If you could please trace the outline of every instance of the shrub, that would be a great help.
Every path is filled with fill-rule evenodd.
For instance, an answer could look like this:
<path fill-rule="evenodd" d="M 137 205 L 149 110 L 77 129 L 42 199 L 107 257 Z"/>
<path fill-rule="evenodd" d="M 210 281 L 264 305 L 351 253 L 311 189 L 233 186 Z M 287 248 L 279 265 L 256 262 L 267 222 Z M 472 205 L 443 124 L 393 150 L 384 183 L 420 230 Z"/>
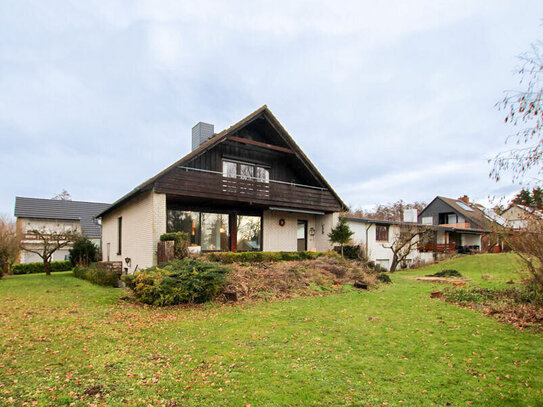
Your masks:
<path fill-rule="evenodd" d="M 214 262 L 208 262 L 195 259 L 186 258 L 146 269 L 131 275 L 124 275 L 123 279 L 129 288 L 134 291 L 136 298 L 143 303 L 160 306 L 165 306 L 193 302 L 201 303 L 209 300 L 219 293 L 220 289 L 226 280 L 229 269 Z"/>
<path fill-rule="evenodd" d="M 377 278 L 378 281 L 383 283 L 388 284 L 392 283 L 392 281 L 389 275 L 384 273 L 379 273 L 376 278 Z"/>
<path fill-rule="evenodd" d="M 350 259 L 353 260 L 363 260 L 365 256 L 364 252 L 363 251 L 363 247 L 360 245 L 344 245 L 343 248 L 343 252 L 344 258 Z M 341 254 L 341 247 L 336 246 L 334 249 L 338 254 Z"/>
<path fill-rule="evenodd" d="M 374 268 L 375 272 L 380 273 L 388 272 L 388 270 L 384 267 L 379 264 L 375 264 Z"/>
<path fill-rule="evenodd" d="M 532 304 L 540 307 L 543 306 L 543 290 L 537 286 L 532 284 L 524 284 L 517 287 L 504 289 L 490 288 L 477 288 L 457 287 L 453 288 L 449 287 L 444 290 L 444 298 L 448 301 L 457 303 L 461 305 L 478 304 L 484 304 L 500 302 L 505 302 L 515 304 Z"/>
<path fill-rule="evenodd" d="M 236 262 L 237 263 L 245 262 L 249 263 L 264 262 L 290 261 L 301 260 L 312 260 L 324 255 L 332 255 L 328 252 L 319 252 L 302 251 L 298 252 L 216 252 L 207 254 L 208 259 L 228 264 Z"/>
<path fill-rule="evenodd" d="M 15 275 L 25 274 L 44 273 L 44 266 L 43 262 L 36 262 L 34 263 L 28 263 L 14 264 L 12 267 L 12 273 Z M 54 261 L 50 263 L 50 272 L 68 271 L 72 269 L 72 265 L 70 261 Z"/>
<path fill-rule="evenodd" d="M 91 263 L 97 260 L 98 251 L 98 247 L 93 243 L 85 236 L 81 236 L 75 240 L 72 247 L 69 251 L 70 256 L 70 260 L 73 266 L 78 265 L 82 265 L 87 266 Z"/>
<path fill-rule="evenodd" d="M 435 273 L 431 275 L 427 275 L 427 277 L 458 277 L 458 278 L 462 277 L 461 273 L 456 270 L 452 269 L 447 269 Z"/>
<path fill-rule="evenodd" d="M 119 277 L 117 273 L 104 269 L 97 267 L 90 267 L 88 268 L 77 266 L 73 270 L 73 275 L 78 278 L 86 280 L 94 284 L 104 286 L 119 287 Z"/>
<path fill-rule="evenodd" d="M 165 233 L 160 236 L 160 241 L 174 241 L 174 257 L 177 259 L 181 259 L 187 257 L 188 253 L 189 238 L 187 233 L 183 232 L 173 232 L 171 233 Z"/>

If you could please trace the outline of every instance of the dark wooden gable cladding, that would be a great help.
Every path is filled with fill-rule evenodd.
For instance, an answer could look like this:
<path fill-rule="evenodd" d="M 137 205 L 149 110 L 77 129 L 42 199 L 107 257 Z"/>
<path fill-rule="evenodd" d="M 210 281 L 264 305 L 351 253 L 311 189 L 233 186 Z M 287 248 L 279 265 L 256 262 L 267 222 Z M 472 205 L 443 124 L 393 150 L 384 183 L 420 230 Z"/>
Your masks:
<path fill-rule="evenodd" d="M 440 224 L 439 219 L 439 214 L 453 213 L 464 218 L 466 222 L 470 224 L 470 228 L 477 229 L 482 229 L 485 224 L 484 219 L 478 219 L 482 216 L 476 208 L 470 211 L 461 210 L 455 207 L 456 203 L 456 200 L 449 198 L 438 196 L 424 208 L 418 216 L 418 219 L 421 224 L 424 217 L 432 217 L 432 222 L 435 226 Z"/>
<path fill-rule="evenodd" d="M 208 201 L 213 200 L 217 202 L 235 202 L 263 208 L 273 206 L 333 212 L 341 210 L 341 204 L 326 186 L 306 167 L 285 142 L 278 137 L 274 137 L 264 121 L 259 120 L 250 124 L 231 136 L 256 143 L 248 143 L 228 138 L 197 156 L 179 165 L 204 171 L 189 170 L 178 167 L 174 168 L 155 181 L 155 190 L 159 193 L 165 193 L 172 197 L 198 197 Z M 222 163 L 224 159 L 252 163 L 270 168 L 270 180 L 281 181 L 289 184 L 272 182 L 266 183 L 249 180 L 227 178 L 217 173 L 222 173 Z M 307 188 L 295 184 L 311 186 L 316 188 Z M 265 145 L 269 145 L 280 148 L 270 148 Z"/>

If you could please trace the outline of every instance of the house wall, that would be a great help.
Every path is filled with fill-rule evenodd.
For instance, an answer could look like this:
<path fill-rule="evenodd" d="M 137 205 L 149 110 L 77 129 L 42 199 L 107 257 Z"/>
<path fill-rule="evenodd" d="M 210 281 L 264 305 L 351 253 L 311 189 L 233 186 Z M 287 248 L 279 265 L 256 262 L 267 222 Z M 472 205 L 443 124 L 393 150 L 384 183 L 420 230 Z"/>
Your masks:
<path fill-rule="evenodd" d="M 481 247 L 481 234 L 469 234 L 463 233 L 465 234 L 461 234 L 461 245 L 464 246 L 479 246 L 480 249 Z"/>
<path fill-rule="evenodd" d="M 330 214 L 322 215 L 315 215 L 315 242 L 316 250 L 320 252 L 328 251 L 332 249 L 332 245 L 329 239 L 328 235 L 331 231 L 337 224 L 339 219 L 339 213 L 335 212 Z"/>
<path fill-rule="evenodd" d="M 17 226 L 18 230 L 24 233 L 31 233 L 32 230 L 39 230 L 54 233 L 59 233 L 68 231 L 75 232 L 81 232 L 80 222 L 72 220 L 56 220 L 21 218 L 21 217 L 17 219 Z M 19 256 L 19 262 L 23 263 L 42 262 L 43 260 L 39 255 L 25 250 L 21 250 Z M 70 244 L 65 247 L 54 252 L 52 256 L 52 261 L 60 261 L 65 260 L 72 245 Z M 43 246 L 39 240 L 29 239 L 23 240 L 23 244 L 30 247 L 34 250 L 40 250 Z"/>
<path fill-rule="evenodd" d="M 515 205 L 514 205 L 509 208 L 501 215 L 507 222 L 508 226 L 515 229 L 519 229 L 526 228 L 528 224 L 528 221 L 531 216 L 532 215 Z"/>
<path fill-rule="evenodd" d="M 376 224 L 353 221 L 348 220 L 347 223 L 354 233 L 352 240 L 354 244 L 362 244 L 366 252 L 369 259 L 386 268 L 389 269 L 392 263 L 393 253 L 389 247 L 400 234 L 400 225 L 389 225 L 388 242 L 376 241 Z M 415 248 L 407 257 L 408 262 L 419 260 L 425 262 L 433 261 L 433 253 L 420 253 Z"/>
<path fill-rule="evenodd" d="M 156 264 L 156 250 L 160 235 L 166 232 L 166 195 L 158 194 L 153 191 L 148 191 L 130 201 L 104 216 L 102 220 L 102 257 L 104 261 L 123 261 L 123 268 L 127 268 L 130 273 Z M 118 254 L 118 217 L 122 217 L 122 243 L 121 254 Z M 126 257 L 130 259 L 130 263 L 125 262 Z"/>
<path fill-rule="evenodd" d="M 316 215 L 278 211 L 264 211 L 263 216 L 263 251 L 297 251 L 297 220 L 306 220 L 308 223 L 308 237 L 307 246 L 308 250 L 324 251 L 328 251 L 332 248 L 327 236 L 338 221 L 338 213 L 334 213 L 325 215 Z M 280 218 L 285 220 L 285 225 L 280 227 L 279 223 Z"/>

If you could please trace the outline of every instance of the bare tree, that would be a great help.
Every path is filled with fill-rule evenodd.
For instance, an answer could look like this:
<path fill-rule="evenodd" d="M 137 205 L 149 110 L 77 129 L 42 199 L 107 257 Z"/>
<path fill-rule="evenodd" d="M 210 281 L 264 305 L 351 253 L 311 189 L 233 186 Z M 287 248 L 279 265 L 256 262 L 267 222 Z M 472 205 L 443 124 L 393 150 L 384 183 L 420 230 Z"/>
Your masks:
<path fill-rule="evenodd" d="M 534 209 L 530 212 L 525 214 L 522 219 L 523 223 L 521 225 L 509 226 L 503 226 L 496 224 L 492 225 L 492 229 L 493 233 L 503 244 L 517 255 L 525 265 L 530 273 L 532 274 L 534 283 L 543 289 L 543 219 L 540 211 Z"/>
<path fill-rule="evenodd" d="M 493 161 L 494 165 L 490 175 L 497 182 L 505 171 L 512 173 L 514 181 L 520 180 L 528 171 L 535 169 L 540 176 L 543 170 L 541 163 L 543 151 L 543 41 L 532 43 L 530 51 L 519 56 L 521 63 L 517 71 L 520 78 L 521 90 L 508 91 L 502 101 L 498 103 L 500 110 L 506 110 L 505 122 L 518 128 L 517 132 L 507 138 L 506 142 L 513 141 L 518 147 L 504 152 L 495 157 Z"/>
<path fill-rule="evenodd" d="M 365 211 L 361 209 L 355 209 L 348 213 L 347 216 L 380 220 L 395 221 L 403 221 L 403 212 L 408 209 L 417 209 L 419 214 L 427 205 L 423 202 L 406 203 L 402 199 L 391 204 L 380 204 L 372 211 Z"/>
<path fill-rule="evenodd" d="M 7 218 L 0 218 L 0 266 L 5 272 L 16 261 L 20 246 L 21 235 L 17 233 L 15 221 Z M 2 274 L 0 269 L 0 275 Z"/>
<path fill-rule="evenodd" d="M 36 229 L 26 232 L 35 236 L 36 240 L 39 244 L 23 242 L 21 248 L 27 251 L 38 255 L 43 261 L 45 274 L 49 276 L 51 274 L 50 265 L 53 254 L 58 250 L 67 246 L 74 241 L 79 235 L 73 232 L 68 231 L 66 232 L 58 232 L 46 230 L 41 230 Z"/>
<path fill-rule="evenodd" d="M 427 226 L 412 224 L 400 225 L 400 232 L 397 236 L 393 237 L 391 244 L 383 247 L 391 249 L 393 255 L 390 272 L 393 272 L 397 269 L 398 265 L 405 261 L 412 252 L 417 249 L 418 244 L 423 241 L 427 241 L 435 235 L 435 230 Z"/>
<path fill-rule="evenodd" d="M 67 190 L 65 189 L 63 189 L 60 193 L 52 197 L 53 200 L 63 200 L 72 201 L 71 196 Z"/>

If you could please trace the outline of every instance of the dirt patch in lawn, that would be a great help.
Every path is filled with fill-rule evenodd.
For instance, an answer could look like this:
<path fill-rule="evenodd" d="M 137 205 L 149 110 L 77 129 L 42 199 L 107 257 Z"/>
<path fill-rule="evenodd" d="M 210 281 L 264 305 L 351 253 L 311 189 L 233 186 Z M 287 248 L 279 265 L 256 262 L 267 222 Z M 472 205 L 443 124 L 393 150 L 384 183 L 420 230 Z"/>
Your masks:
<path fill-rule="evenodd" d="M 446 301 L 459 306 L 473 309 L 495 318 L 501 322 L 509 324 L 519 328 L 532 328 L 538 331 L 543 331 L 543 291 L 528 283 L 522 283 L 517 287 L 504 289 L 486 288 L 476 288 L 452 287 L 444 289 L 441 297 Z"/>
<path fill-rule="evenodd" d="M 460 286 L 465 285 L 466 281 L 465 279 L 448 277 L 439 277 L 425 276 L 423 277 L 416 277 L 417 282 L 418 281 L 436 283 L 445 284 L 449 284 L 456 285 Z"/>
<path fill-rule="evenodd" d="M 366 272 L 360 263 L 336 258 L 321 258 L 313 260 L 292 261 L 250 264 L 244 263 L 235 263 L 231 265 L 232 270 L 217 299 L 221 301 L 246 301 L 264 299 L 279 299 L 303 296 L 320 295 L 337 292 L 343 292 L 346 286 L 352 287 L 357 282 L 357 287 L 370 288 L 377 285 L 377 274 Z"/>

